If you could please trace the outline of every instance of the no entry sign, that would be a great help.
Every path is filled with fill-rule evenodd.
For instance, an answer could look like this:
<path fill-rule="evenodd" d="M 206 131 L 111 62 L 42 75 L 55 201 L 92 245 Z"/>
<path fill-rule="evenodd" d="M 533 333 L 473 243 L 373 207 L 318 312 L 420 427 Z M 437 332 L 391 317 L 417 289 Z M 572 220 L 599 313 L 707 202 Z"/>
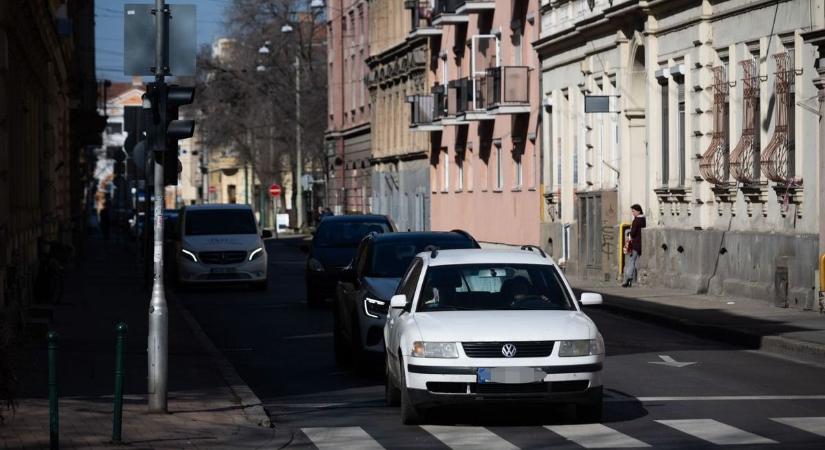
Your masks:
<path fill-rule="evenodd" d="M 272 184 L 269 188 L 269 193 L 271 197 L 277 197 L 281 195 L 281 186 L 277 184 Z"/>

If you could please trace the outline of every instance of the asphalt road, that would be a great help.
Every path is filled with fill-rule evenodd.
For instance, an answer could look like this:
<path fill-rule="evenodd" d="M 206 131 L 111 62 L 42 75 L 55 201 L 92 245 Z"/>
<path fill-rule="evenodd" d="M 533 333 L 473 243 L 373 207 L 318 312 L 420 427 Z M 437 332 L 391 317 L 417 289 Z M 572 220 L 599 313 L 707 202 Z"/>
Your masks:
<path fill-rule="evenodd" d="M 653 324 L 617 316 L 595 308 L 587 310 L 604 335 L 608 357 L 605 364 L 605 413 L 601 424 L 575 424 L 571 409 L 562 407 L 550 411 L 516 407 L 506 408 L 480 407 L 442 410 L 433 416 L 431 426 L 401 426 L 398 409 L 383 405 L 383 369 L 376 367 L 342 368 L 334 363 L 332 340 L 332 314 L 330 308 L 313 310 L 306 307 L 303 274 L 305 257 L 298 249 L 300 239 L 268 240 L 270 284 L 267 292 L 255 292 L 239 287 L 197 290 L 179 295 L 203 328 L 261 400 L 275 425 L 293 434 L 289 448 L 352 449 L 385 448 L 443 448 L 466 449 L 655 447 L 660 448 L 713 448 L 721 446 L 825 449 L 825 366 L 807 365 L 694 337 Z"/>

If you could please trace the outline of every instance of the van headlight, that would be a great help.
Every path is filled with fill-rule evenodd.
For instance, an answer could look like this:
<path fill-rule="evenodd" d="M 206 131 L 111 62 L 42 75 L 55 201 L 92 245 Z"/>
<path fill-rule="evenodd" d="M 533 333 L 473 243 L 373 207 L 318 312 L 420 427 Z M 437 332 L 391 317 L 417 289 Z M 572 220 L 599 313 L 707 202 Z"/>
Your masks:
<path fill-rule="evenodd" d="M 585 340 L 569 340 L 559 341 L 559 357 L 573 357 L 588 356 L 601 355 L 605 353 L 603 338 L 599 335 L 597 339 Z"/>
<path fill-rule="evenodd" d="M 248 258 L 248 261 L 252 261 L 260 257 L 263 253 L 263 247 L 259 247 L 251 252 Z"/>
<path fill-rule="evenodd" d="M 425 342 L 417 341 L 413 343 L 412 356 L 416 357 L 433 358 L 458 358 L 457 344 L 453 342 Z"/>
<path fill-rule="evenodd" d="M 194 252 L 185 249 L 181 249 L 181 253 L 196 263 L 198 262 L 198 259 Z"/>

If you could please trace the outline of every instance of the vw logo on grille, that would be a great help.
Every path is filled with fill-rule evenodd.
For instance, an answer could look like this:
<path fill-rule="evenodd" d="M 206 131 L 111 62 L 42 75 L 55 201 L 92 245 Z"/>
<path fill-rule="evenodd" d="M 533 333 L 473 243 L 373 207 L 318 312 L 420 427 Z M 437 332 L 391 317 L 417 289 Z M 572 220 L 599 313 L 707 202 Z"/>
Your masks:
<path fill-rule="evenodd" d="M 505 357 L 510 358 L 515 356 L 517 352 L 517 349 L 515 345 L 509 343 L 504 345 L 503 345 L 501 349 L 501 352 Z"/>

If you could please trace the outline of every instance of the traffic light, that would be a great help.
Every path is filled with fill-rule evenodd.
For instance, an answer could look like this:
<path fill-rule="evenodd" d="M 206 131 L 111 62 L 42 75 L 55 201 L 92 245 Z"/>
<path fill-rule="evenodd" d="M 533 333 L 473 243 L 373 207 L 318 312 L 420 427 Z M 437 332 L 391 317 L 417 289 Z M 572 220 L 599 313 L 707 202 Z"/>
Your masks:
<path fill-rule="evenodd" d="M 147 87 L 146 97 L 152 100 L 152 113 L 155 133 L 152 140 L 153 145 L 155 162 L 162 165 L 164 169 L 164 175 L 163 179 L 164 185 L 177 185 L 178 175 L 182 168 L 178 155 L 179 149 L 178 141 L 193 137 L 195 122 L 191 120 L 179 120 L 179 107 L 193 103 L 194 97 L 194 88 L 174 85 L 158 85 L 151 82 Z M 165 139 L 161 141 L 161 135 L 165 135 Z"/>

